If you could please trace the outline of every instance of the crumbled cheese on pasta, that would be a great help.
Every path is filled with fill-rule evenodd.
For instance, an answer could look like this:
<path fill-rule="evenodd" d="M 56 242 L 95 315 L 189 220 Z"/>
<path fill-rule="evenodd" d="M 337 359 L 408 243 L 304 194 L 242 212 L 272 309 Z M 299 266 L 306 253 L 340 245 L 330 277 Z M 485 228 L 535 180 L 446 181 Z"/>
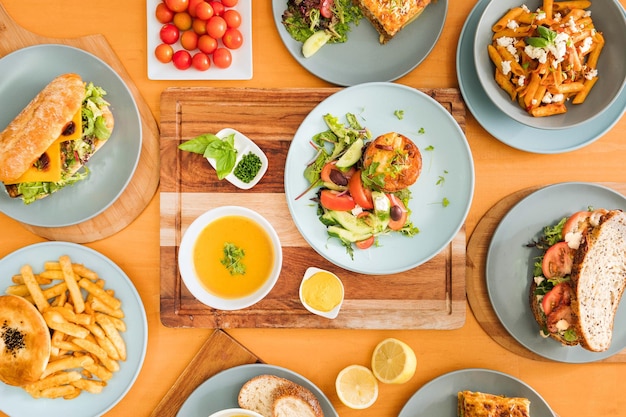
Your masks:
<path fill-rule="evenodd" d="M 568 24 L 569 28 L 572 33 L 576 33 L 580 31 L 577 26 L 573 16 L 570 16 L 569 20 L 567 22 L 567 26 Z"/>
<path fill-rule="evenodd" d="M 537 11 L 536 20 L 543 20 L 547 18 L 546 13 L 543 11 L 538 9 Z"/>
<path fill-rule="evenodd" d="M 586 37 L 583 41 L 581 46 L 580 47 L 580 53 L 583 54 L 588 51 L 591 47 L 593 43 L 593 38 L 589 37 Z"/>
<path fill-rule="evenodd" d="M 564 95 L 559 93 L 560 94 L 556 94 L 552 95 L 550 92 L 546 92 L 542 100 L 542 103 L 547 104 L 555 103 L 559 103 L 564 101 Z"/>
<path fill-rule="evenodd" d="M 518 22 L 515 20 L 509 20 L 507 23 L 506 27 L 512 30 L 516 30 L 519 26 Z"/>
<path fill-rule="evenodd" d="M 597 69 L 591 69 L 585 73 L 585 78 L 588 80 L 590 80 L 596 77 L 597 77 L 598 73 Z"/>
<path fill-rule="evenodd" d="M 527 13 L 531 12 L 530 11 L 530 9 L 524 4 L 522 5 L 521 6 L 522 10 Z"/>
<path fill-rule="evenodd" d="M 516 41 L 514 38 L 510 37 L 502 36 L 504 37 L 501 37 L 496 40 L 496 44 L 503 47 L 512 55 L 513 55 L 517 62 L 519 62 L 519 58 L 518 54 L 517 49 L 514 45 Z"/>
<path fill-rule="evenodd" d="M 505 75 L 508 75 L 511 71 L 511 61 L 502 61 L 501 66 L 502 73 Z"/>
<path fill-rule="evenodd" d="M 520 75 L 517 81 L 518 86 L 523 87 L 525 83 L 525 77 L 524 75 Z"/>

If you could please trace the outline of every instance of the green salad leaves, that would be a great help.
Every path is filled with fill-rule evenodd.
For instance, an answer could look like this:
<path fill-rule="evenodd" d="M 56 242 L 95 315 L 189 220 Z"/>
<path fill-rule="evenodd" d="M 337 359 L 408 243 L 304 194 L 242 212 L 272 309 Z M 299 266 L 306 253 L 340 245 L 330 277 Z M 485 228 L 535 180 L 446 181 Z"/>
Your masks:
<path fill-rule="evenodd" d="M 304 42 L 314 33 L 320 30 L 324 30 L 331 34 L 331 36 L 327 43 L 343 43 L 347 41 L 347 35 L 351 28 L 352 22 L 357 26 L 363 16 L 359 8 L 353 4 L 351 0 L 334 0 L 330 8 L 330 17 L 324 17 L 321 11 L 324 1 L 298 0 L 289 0 L 287 3 L 287 8 L 284 12 L 282 18 L 282 23 L 292 38 L 300 42 Z"/>

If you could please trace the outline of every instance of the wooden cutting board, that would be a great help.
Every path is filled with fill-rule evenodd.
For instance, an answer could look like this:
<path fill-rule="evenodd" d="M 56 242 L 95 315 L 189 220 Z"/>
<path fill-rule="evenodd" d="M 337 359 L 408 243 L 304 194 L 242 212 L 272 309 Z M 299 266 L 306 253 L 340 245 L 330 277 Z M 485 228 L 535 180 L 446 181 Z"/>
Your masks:
<path fill-rule="evenodd" d="M 301 122 L 316 105 L 339 89 L 263 89 L 169 88 L 161 94 L 161 235 L 160 239 L 161 269 L 161 320 L 166 326 L 179 327 L 233 328 L 239 327 L 264 328 L 454 329 L 464 325 L 466 310 L 465 285 L 465 233 L 463 229 L 441 253 L 425 264 L 404 273 L 387 276 L 371 276 L 348 272 L 328 262 L 310 247 L 298 232 L 290 216 L 285 199 L 283 178 L 285 161 L 291 140 Z M 183 231 L 198 215 L 211 208 L 224 205 L 241 205 L 257 211 L 274 225 L 283 246 L 283 268 L 277 284 L 264 300 L 249 308 L 237 311 L 222 311 L 209 308 L 196 300 L 182 283 L 177 266 L 177 251 Z M 226 127 L 231 127 L 245 134 L 257 143 L 269 157 L 269 170 L 253 189 L 241 191 L 226 181 L 219 181 L 207 161 L 198 155 L 180 151 L 176 148 L 181 142 L 205 133 L 214 133 Z M 310 265 L 335 272 L 344 282 L 346 298 L 339 316 L 332 321 L 309 313 L 299 302 L 298 289 L 302 276 Z M 457 89 L 421 90 L 432 96 L 450 111 L 462 128 L 465 124 L 465 108 Z"/>
<path fill-rule="evenodd" d="M 42 227 L 23 224 L 25 228 L 38 235 L 47 239 L 84 243 L 101 239 L 117 233 L 133 221 L 146 207 L 156 192 L 159 180 L 159 130 L 151 111 L 119 59 L 103 35 L 93 35 L 72 39 L 62 39 L 41 36 L 28 31 L 16 24 L 0 3 L 0 58 L 21 48 L 39 44 L 62 44 L 82 49 L 97 56 L 111 66 L 122 79 L 133 95 L 140 114 L 142 126 L 142 144 L 140 160 L 131 180 L 118 199 L 108 208 L 98 215 L 84 222 L 74 225 L 62 227 Z"/>
<path fill-rule="evenodd" d="M 507 196 L 494 205 L 481 219 L 474 230 L 469 240 L 467 248 L 467 299 L 474 315 L 481 326 L 494 340 L 507 349 L 521 356 L 532 359 L 546 361 L 547 359 L 528 350 L 512 337 L 500 322 L 490 302 L 486 287 L 485 272 L 487 254 L 489 245 L 494 232 L 501 220 L 516 203 L 541 187 L 532 187 L 515 192 Z M 626 362 L 626 349 L 602 361 L 606 362 Z M 601 183 L 623 194 L 626 194 L 626 183 Z"/>

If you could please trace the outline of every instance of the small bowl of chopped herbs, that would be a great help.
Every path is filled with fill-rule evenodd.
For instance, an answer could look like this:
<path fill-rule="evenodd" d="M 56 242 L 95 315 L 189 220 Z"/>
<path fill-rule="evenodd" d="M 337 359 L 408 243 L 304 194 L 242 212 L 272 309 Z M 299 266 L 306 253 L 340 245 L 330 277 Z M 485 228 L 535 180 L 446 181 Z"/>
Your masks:
<path fill-rule="evenodd" d="M 207 133 L 180 144 L 178 149 L 203 155 L 215 170 L 219 179 L 225 179 L 240 189 L 249 189 L 255 186 L 261 179 L 267 170 L 268 164 L 267 156 L 254 142 L 241 132 L 231 128 L 224 128 L 215 134 Z"/>

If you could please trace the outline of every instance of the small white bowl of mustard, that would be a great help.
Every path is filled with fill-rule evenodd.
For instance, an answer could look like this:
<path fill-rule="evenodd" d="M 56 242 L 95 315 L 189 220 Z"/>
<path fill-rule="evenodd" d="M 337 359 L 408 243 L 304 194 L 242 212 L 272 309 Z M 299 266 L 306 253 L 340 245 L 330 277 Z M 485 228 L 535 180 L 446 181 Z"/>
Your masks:
<path fill-rule="evenodd" d="M 301 282 L 299 292 L 300 299 L 304 307 L 312 313 L 326 318 L 333 319 L 337 317 L 344 299 L 344 288 L 341 279 L 333 273 L 316 267 L 310 267 L 306 270 Z"/>

